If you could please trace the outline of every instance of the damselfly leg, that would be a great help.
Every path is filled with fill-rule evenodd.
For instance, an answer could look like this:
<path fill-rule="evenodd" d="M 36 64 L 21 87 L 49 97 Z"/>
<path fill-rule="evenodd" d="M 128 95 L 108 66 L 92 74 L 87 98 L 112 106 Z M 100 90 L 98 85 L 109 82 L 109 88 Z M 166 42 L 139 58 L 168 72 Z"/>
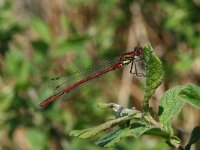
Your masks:
<path fill-rule="evenodd" d="M 131 67 L 130 72 L 131 74 L 135 74 L 137 76 L 142 77 L 146 77 L 146 76 L 141 70 L 144 69 L 145 63 L 144 58 L 140 57 L 139 57 L 135 59 L 131 62 Z M 138 71 L 138 69 L 139 67 L 140 69 L 140 71 Z"/>

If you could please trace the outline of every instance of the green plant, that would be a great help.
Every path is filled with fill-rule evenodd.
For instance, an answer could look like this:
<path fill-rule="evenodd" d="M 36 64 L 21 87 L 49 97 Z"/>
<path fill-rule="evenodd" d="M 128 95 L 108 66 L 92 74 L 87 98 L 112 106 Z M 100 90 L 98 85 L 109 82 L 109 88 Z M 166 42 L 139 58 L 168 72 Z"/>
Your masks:
<path fill-rule="evenodd" d="M 185 148 L 180 144 L 181 142 L 179 138 L 174 135 L 173 130 L 171 126 L 171 121 L 178 113 L 182 107 L 186 102 L 200 109 L 200 88 L 192 84 L 188 84 L 184 86 L 179 86 L 172 88 L 165 92 L 160 101 L 158 116 L 159 116 L 158 121 L 153 118 L 153 112 L 151 107 L 149 107 L 149 101 L 156 89 L 162 81 L 164 72 L 163 67 L 161 62 L 155 54 L 151 46 L 149 45 L 144 47 L 145 54 L 144 52 L 146 78 L 145 87 L 145 92 L 143 102 L 143 112 L 137 110 L 133 108 L 132 109 L 124 108 L 120 105 L 112 103 L 108 104 L 103 104 L 97 105 L 101 108 L 111 108 L 115 111 L 114 118 L 100 125 L 90 128 L 82 130 L 75 130 L 71 131 L 70 136 L 76 136 L 82 138 L 89 138 L 95 136 L 101 132 L 107 130 L 111 128 L 118 127 L 113 131 L 104 137 L 99 139 L 96 144 L 103 147 L 109 147 L 120 141 L 122 139 L 126 137 L 139 137 L 143 135 L 155 135 L 164 138 L 169 146 L 181 149 L 189 150 L 192 144 L 196 142 L 200 137 L 200 127 L 194 128 L 189 141 Z"/>

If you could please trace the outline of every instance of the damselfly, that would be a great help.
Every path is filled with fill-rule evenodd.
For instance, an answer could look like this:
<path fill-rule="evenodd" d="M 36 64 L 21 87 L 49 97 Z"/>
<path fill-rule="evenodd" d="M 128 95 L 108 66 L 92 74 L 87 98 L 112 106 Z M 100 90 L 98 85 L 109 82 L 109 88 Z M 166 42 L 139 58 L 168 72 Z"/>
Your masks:
<path fill-rule="evenodd" d="M 105 64 L 109 64 L 110 65 L 101 64 L 103 65 L 98 67 L 100 68 L 93 68 L 91 67 L 88 72 L 91 72 L 91 74 L 84 75 L 82 76 L 81 72 L 73 74 L 72 75 L 68 80 L 68 81 L 63 80 L 63 78 L 61 77 L 57 77 L 50 79 L 54 82 L 58 81 L 57 82 L 56 87 L 55 85 L 54 89 L 56 92 L 54 95 L 46 99 L 40 103 L 41 108 L 42 107 L 44 107 L 49 103 L 50 103 L 55 100 L 64 95 L 64 96 L 69 94 L 74 91 L 76 89 L 88 84 L 90 81 L 90 83 L 95 79 L 111 71 L 122 68 L 125 65 L 127 65 L 131 63 L 131 67 L 130 72 L 131 74 L 135 74 L 138 76 L 143 76 L 143 74 L 137 72 L 135 61 L 143 59 L 144 50 L 140 47 L 135 47 L 133 51 L 124 53 L 122 54 L 116 59 Z M 77 76 L 82 77 L 82 78 L 77 79 Z M 134 73 L 133 71 L 133 66 L 135 71 Z"/>

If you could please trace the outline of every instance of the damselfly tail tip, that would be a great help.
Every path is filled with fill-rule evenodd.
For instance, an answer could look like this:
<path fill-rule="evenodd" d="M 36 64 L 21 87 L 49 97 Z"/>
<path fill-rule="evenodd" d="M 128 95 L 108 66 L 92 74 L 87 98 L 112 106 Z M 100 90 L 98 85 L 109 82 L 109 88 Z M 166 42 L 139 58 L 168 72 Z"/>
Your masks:
<path fill-rule="evenodd" d="M 54 95 L 46 99 L 40 103 L 40 107 L 44 107 L 48 104 L 52 102 L 54 100 L 58 98 L 58 96 L 59 96 L 63 93 L 59 93 L 56 95 Z"/>
<path fill-rule="evenodd" d="M 46 105 L 47 104 L 43 102 L 45 101 L 42 102 L 39 104 L 41 108 L 45 107 Z"/>

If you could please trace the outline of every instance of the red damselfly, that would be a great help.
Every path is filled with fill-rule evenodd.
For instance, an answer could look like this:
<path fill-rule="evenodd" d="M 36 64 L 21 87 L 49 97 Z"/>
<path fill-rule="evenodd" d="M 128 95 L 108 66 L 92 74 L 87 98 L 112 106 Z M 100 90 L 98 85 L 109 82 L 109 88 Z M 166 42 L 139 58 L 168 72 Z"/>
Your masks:
<path fill-rule="evenodd" d="M 46 99 L 40 103 L 41 108 L 42 107 L 44 107 L 49 103 L 64 95 L 67 95 L 74 91 L 76 89 L 88 84 L 89 83 L 93 80 L 109 72 L 120 68 L 131 63 L 131 66 L 130 73 L 135 74 L 138 76 L 144 75 L 142 74 L 137 72 L 135 61 L 136 61 L 139 59 L 143 59 L 144 50 L 140 47 L 135 47 L 133 51 L 124 53 L 122 54 L 116 59 L 105 64 L 103 64 L 97 68 L 89 68 L 90 71 L 87 71 L 91 73 L 92 74 L 84 74 L 84 75 L 80 72 L 74 74 L 66 81 L 65 82 L 66 78 L 58 77 L 53 78 L 51 79 L 52 81 L 57 83 L 53 88 L 56 92 L 54 95 Z M 133 66 L 135 70 L 135 72 L 133 72 L 133 71 Z"/>

